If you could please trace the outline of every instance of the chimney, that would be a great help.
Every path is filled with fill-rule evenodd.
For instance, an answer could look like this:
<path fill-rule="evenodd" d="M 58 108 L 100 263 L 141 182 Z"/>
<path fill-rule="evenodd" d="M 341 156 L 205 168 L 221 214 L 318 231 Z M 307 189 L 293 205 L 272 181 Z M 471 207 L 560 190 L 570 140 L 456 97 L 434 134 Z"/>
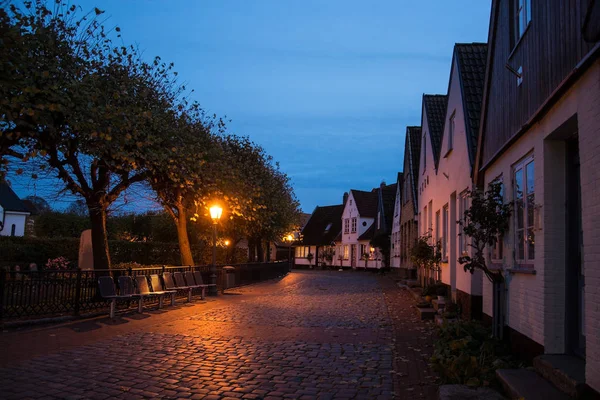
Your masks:
<path fill-rule="evenodd" d="M 347 193 L 349 192 L 344 192 L 343 197 L 343 205 L 345 206 L 348 199 L 349 194 Z"/>

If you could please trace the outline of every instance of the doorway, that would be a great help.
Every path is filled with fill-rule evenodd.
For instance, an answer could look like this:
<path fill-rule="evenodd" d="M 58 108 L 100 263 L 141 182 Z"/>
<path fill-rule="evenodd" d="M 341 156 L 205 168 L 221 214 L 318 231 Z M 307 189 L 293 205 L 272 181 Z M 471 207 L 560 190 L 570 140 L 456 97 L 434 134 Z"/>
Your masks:
<path fill-rule="evenodd" d="M 351 246 L 351 266 L 352 268 L 356 268 L 356 246 L 357 245 L 353 244 Z"/>
<path fill-rule="evenodd" d="M 585 357 L 584 303 L 585 295 L 585 284 L 583 268 L 583 241 L 581 199 L 580 167 L 578 136 L 576 133 L 566 141 L 566 242 L 566 342 L 568 351 L 580 357 Z"/>

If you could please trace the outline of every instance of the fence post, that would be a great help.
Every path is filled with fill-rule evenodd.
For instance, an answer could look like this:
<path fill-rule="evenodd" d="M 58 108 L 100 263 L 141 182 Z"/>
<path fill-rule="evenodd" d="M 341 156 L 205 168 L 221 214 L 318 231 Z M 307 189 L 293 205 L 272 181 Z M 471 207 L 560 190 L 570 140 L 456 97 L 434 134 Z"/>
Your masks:
<path fill-rule="evenodd" d="M 74 315 L 78 316 L 80 308 L 81 292 L 81 276 L 82 272 L 81 268 L 77 268 L 76 284 L 76 288 L 74 304 Z"/>
<path fill-rule="evenodd" d="M 132 276 L 132 267 L 129 267 L 128 270 L 128 275 L 131 276 Z"/>
<path fill-rule="evenodd" d="M 1 321 L 3 317 L 4 301 L 5 284 L 6 276 L 6 272 L 4 269 L 0 269 L 0 319 Z"/>

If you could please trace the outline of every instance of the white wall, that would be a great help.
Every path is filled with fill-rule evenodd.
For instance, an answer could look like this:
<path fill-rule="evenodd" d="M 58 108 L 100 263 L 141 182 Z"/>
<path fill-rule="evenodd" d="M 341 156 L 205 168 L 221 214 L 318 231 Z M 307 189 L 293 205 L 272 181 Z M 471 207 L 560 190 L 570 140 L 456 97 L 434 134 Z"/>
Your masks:
<path fill-rule="evenodd" d="M 8 211 L 6 210 L 4 220 L 4 229 L 0 232 L 0 236 L 11 236 L 12 226 L 14 223 L 15 227 L 15 236 L 24 236 L 26 219 L 28 213 L 19 213 Z"/>
<path fill-rule="evenodd" d="M 353 192 L 350 191 L 342 216 L 342 255 L 343 253 L 343 246 L 347 245 L 349 249 L 348 252 L 349 258 L 344 260 L 343 265 L 346 266 L 351 266 L 351 261 L 352 253 L 350 249 L 352 244 L 356 246 L 356 250 L 354 259 L 356 267 L 364 266 L 364 261 L 360 260 L 361 256 L 360 251 L 360 244 L 358 238 L 374 223 L 374 218 L 365 218 L 360 216 L 353 196 Z M 352 226 L 351 222 L 352 218 L 357 218 L 357 231 L 352 234 Z M 344 228 L 345 225 L 344 220 L 349 218 L 349 233 L 345 233 Z M 336 253 L 336 258 L 340 256 Z M 339 265 L 339 261 L 336 265 Z"/>
<path fill-rule="evenodd" d="M 565 187 L 556 183 L 561 165 L 560 152 L 561 145 L 550 138 L 563 123 L 576 114 L 579 134 L 580 172 L 582 196 L 583 252 L 585 283 L 585 293 L 586 383 L 600 392 L 600 239 L 600 159 L 598 155 L 600 147 L 600 60 L 594 64 L 565 94 L 540 121 L 535 124 L 485 171 L 484 179 L 486 184 L 501 174 L 508 179 L 512 174 L 512 165 L 532 152 L 535 162 L 535 203 L 540 205 L 540 223 L 536 231 L 535 246 L 536 258 L 533 264 L 535 275 L 517 273 L 509 275 L 507 282 L 507 322 L 510 327 L 543 345 L 546 353 L 562 353 L 566 351 L 564 334 L 565 296 L 564 280 L 566 259 L 564 248 L 560 244 L 565 235 L 563 214 L 564 204 L 561 200 Z M 514 231 L 512 221 L 510 231 L 505 237 L 503 263 L 505 268 L 515 266 L 512 259 Z M 483 310 L 488 316 L 492 314 L 491 295 L 491 284 L 484 282 L 484 297 Z M 507 198 L 512 199 L 512 187 L 505 185 Z"/>

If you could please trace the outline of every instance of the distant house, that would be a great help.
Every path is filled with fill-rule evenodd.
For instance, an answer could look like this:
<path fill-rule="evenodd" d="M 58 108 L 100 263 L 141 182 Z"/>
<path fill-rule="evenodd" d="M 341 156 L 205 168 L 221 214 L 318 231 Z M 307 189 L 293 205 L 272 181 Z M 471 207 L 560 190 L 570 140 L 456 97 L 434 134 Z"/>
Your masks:
<path fill-rule="evenodd" d="M 373 244 L 374 242 L 375 257 L 379 261 L 378 267 L 391 267 L 391 238 L 394 221 L 394 212 L 397 194 L 398 183 L 387 185 L 381 183 L 378 193 L 378 209 L 376 219 L 374 225 Z M 401 173 L 398 173 L 397 181 L 401 179 Z M 384 243 L 385 249 L 380 246 Z M 399 228 L 399 218 L 397 218 L 398 226 Z"/>
<path fill-rule="evenodd" d="M 296 245 L 295 252 L 295 265 L 302 266 L 332 265 L 335 251 L 335 239 L 341 231 L 343 204 L 338 205 L 324 206 L 317 206 L 308 220 L 302 231 L 302 239 L 300 244 Z M 307 257 L 312 253 L 312 258 Z"/>
<path fill-rule="evenodd" d="M 401 188 L 400 237 L 400 275 L 406 278 L 416 278 L 416 268 L 410 258 L 410 252 L 418 235 L 418 214 L 419 210 L 418 201 L 418 191 L 420 152 L 421 146 L 421 127 L 417 126 L 408 126 L 406 132 L 403 171 L 403 176 Z"/>
<path fill-rule="evenodd" d="M 0 236 L 24 236 L 25 232 L 26 220 L 30 213 L 25 205 L 8 184 L 7 182 L 1 180 L 0 185 Z"/>
<path fill-rule="evenodd" d="M 390 246 L 390 267 L 398 271 L 400 267 L 401 241 L 401 196 L 403 181 L 403 173 L 398 173 L 396 186 L 396 190 L 394 202 Z"/>
<path fill-rule="evenodd" d="M 440 151 L 447 106 L 448 95 L 434 95 L 424 94 L 422 100 L 422 109 L 421 124 L 422 128 L 421 137 L 421 154 L 418 172 L 418 199 L 419 213 L 418 224 L 419 228 L 418 232 L 420 236 L 427 235 L 433 235 L 434 220 L 434 210 L 433 197 L 435 193 L 436 187 L 435 183 L 440 155 Z M 419 275 L 422 284 L 427 284 L 427 281 L 432 281 L 439 278 L 430 271 L 420 270 Z"/>
<path fill-rule="evenodd" d="M 391 225 L 391 219 L 386 222 L 386 212 L 391 216 L 394 211 L 388 211 L 392 208 L 396 185 L 382 185 L 369 191 L 351 190 L 345 199 L 344 209 L 342 217 L 342 231 L 336 241 L 337 248 L 336 253 L 335 265 L 343 267 L 360 268 L 380 268 L 384 266 L 381 255 L 372 248 L 370 243 L 377 233 L 385 231 L 387 235 L 391 229 L 386 228 Z M 387 200 L 388 205 L 384 206 Z"/>

